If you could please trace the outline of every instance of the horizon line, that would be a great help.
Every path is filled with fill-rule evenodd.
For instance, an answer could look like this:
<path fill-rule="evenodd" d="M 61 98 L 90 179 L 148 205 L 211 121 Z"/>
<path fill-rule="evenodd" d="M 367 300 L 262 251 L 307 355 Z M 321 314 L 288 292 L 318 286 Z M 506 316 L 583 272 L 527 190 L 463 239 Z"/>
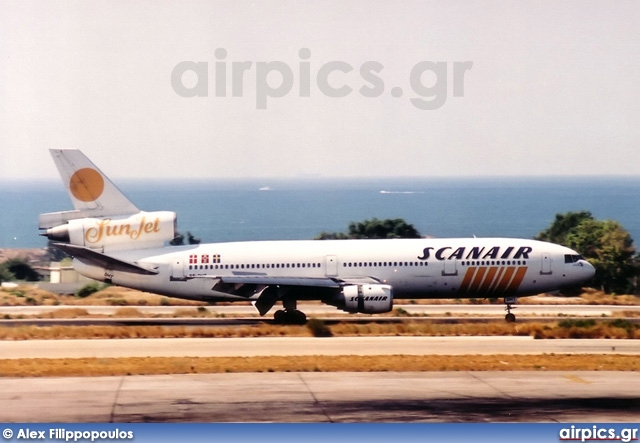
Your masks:
<path fill-rule="evenodd" d="M 315 181 L 343 180 L 348 181 L 362 181 L 411 180 L 431 181 L 444 180 L 527 180 L 550 179 L 562 180 L 585 179 L 640 179 L 640 174 L 583 174 L 577 175 L 555 174 L 547 175 L 466 175 L 416 176 L 411 175 L 405 176 L 335 176 L 315 175 L 285 176 L 272 176 L 258 177 L 252 176 L 222 177 L 218 176 L 208 177 L 187 177 L 181 176 L 159 177 L 139 177 L 108 175 L 113 181 L 120 180 L 129 182 L 148 181 L 163 181 L 167 182 L 176 180 L 192 182 L 213 181 Z M 0 177 L 0 183 L 31 182 L 40 182 L 59 181 L 61 177 L 55 176 L 49 177 L 32 177 L 28 178 Z"/>

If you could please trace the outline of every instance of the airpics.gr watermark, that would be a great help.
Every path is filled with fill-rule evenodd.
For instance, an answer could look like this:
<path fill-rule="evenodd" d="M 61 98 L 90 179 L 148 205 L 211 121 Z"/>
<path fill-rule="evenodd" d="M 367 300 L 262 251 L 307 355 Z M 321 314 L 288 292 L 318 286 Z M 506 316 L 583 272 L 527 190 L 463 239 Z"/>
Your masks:
<path fill-rule="evenodd" d="M 318 92 L 326 97 L 343 98 L 355 92 L 366 98 L 379 98 L 386 92 L 394 98 L 401 98 L 406 93 L 401 86 L 387 88 L 382 77 L 384 65 L 377 61 L 366 61 L 356 68 L 350 63 L 335 60 L 320 64 L 311 62 L 311 52 L 307 47 L 298 51 L 299 61 L 295 69 L 283 61 L 254 62 L 250 61 L 227 61 L 227 50 L 219 47 L 214 53 L 215 59 L 212 80 L 215 97 L 228 97 L 230 87 L 230 97 L 241 98 L 245 96 L 245 83 L 249 81 L 246 77 L 255 77 L 255 97 L 257 109 L 267 109 L 269 100 L 283 97 L 293 93 L 302 98 L 311 97 L 313 80 Z M 413 65 L 409 73 L 409 82 L 412 94 L 408 101 L 419 110 L 437 110 L 445 104 L 448 96 L 448 77 L 451 73 L 451 93 L 453 97 L 464 97 L 465 74 L 472 69 L 473 61 L 420 61 Z M 171 73 L 171 85 L 176 94 L 184 98 L 210 97 L 210 84 L 209 61 L 183 61 L 175 65 Z M 294 90 L 296 75 L 298 87 Z"/>

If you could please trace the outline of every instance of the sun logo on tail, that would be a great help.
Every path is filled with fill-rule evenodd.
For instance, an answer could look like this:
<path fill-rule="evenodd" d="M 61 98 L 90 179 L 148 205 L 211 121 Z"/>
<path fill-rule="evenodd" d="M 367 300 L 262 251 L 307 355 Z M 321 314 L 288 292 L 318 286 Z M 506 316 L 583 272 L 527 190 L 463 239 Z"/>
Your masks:
<path fill-rule="evenodd" d="M 78 169 L 71 177 L 69 184 L 72 195 L 78 200 L 85 202 L 91 202 L 97 200 L 102 194 L 104 190 L 104 180 L 101 174 L 94 169 L 88 168 Z"/>

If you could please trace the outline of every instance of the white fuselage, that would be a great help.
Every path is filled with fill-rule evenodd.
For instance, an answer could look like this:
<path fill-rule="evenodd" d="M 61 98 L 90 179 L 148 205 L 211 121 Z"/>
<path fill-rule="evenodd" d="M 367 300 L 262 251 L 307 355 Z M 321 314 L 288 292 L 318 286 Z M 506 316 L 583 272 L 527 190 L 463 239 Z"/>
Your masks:
<path fill-rule="evenodd" d="M 341 282 L 375 282 L 392 286 L 395 298 L 491 298 L 537 294 L 579 284 L 594 275 L 593 267 L 571 249 L 550 243 L 531 240 L 503 238 L 461 238 L 451 239 L 336 240 L 235 242 L 124 251 L 113 256 L 159 271 L 157 275 L 139 275 L 108 270 L 76 260 L 74 265 L 79 272 L 92 278 L 120 285 L 182 298 L 202 300 L 224 300 L 253 299 L 255 294 L 233 292 L 243 284 L 233 279 L 255 278 L 257 283 L 267 286 L 270 278 L 279 285 L 293 284 L 315 279 L 333 280 Z M 232 290 L 223 289 L 219 283 L 227 278 L 233 281 Z"/>

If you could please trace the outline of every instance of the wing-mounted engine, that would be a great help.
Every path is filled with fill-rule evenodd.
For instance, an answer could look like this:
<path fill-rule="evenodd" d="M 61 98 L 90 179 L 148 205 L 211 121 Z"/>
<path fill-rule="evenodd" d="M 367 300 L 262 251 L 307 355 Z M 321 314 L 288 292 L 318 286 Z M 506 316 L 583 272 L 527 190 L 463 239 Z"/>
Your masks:
<path fill-rule="evenodd" d="M 359 284 L 357 285 L 348 285 L 343 287 L 341 292 L 336 296 L 328 300 L 322 300 L 325 302 L 349 313 L 366 313 L 371 314 L 388 312 L 392 310 L 393 302 L 393 290 L 390 285 L 376 284 Z"/>
<path fill-rule="evenodd" d="M 167 211 L 149 212 L 142 211 L 134 215 L 124 216 L 72 219 L 63 224 L 49 228 L 42 235 L 53 241 L 95 249 L 100 249 L 105 252 L 120 250 L 149 248 L 162 246 L 164 242 L 172 240 L 176 234 L 176 213 Z"/>

